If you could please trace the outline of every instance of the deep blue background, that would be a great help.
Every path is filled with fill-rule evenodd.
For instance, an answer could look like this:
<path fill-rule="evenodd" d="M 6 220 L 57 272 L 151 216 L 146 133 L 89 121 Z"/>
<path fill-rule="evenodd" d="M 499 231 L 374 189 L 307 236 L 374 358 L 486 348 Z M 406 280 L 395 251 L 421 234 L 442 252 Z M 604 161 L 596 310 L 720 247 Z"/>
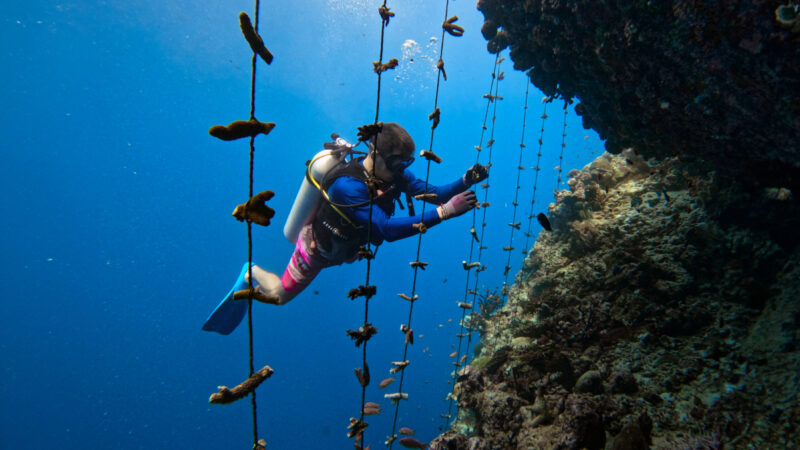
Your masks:
<path fill-rule="evenodd" d="M 247 377 L 247 334 L 244 325 L 229 337 L 200 331 L 201 323 L 230 287 L 248 253 L 245 226 L 229 217 L 233 207 L 247 200 L 248 147 L 246 141 L 227 143 L 208 137 L 209 126 L 249 118 L 250 51 L 239 31 L 237 13 L 253 10 L 250 2 L 91 1 L 59 4 L 35 0 L 7 5 L 0 11 L 0 106 L 0 185 L 1 325 L 0 447 L 12 449 L 159 448 L 249 448 L 251 437 L 249 400 L 226 406 L 208 405 L 207 399 L 220 383 L 233 386 Z M 282 226 L 303 176 L 304 165 L 334 130 L 354 142 L 357 125 L 373 122 L 377 81 L 370 62 L 377 60 L 380 25 L 377 1 L 321 1 L 262 2 L 260 32 L 276 59 L 271 67 L 259 62 L 256 117 L 278 123 L 272 134 L 257 138 L 255 190 L 274 189 L 275 225 L 254 230 L 255 262 L 281 274 L 293 246 L 282 237 Z M 272 365 L 276 374 L 258 389 L 260 432 L 272 449 L 351 448 L 345 435 L 349 417 L 358 415 L 360 388 L 352 369 L 360 366 L 361 352 L 344 333 L 363 321 L 363 300 L 349 301 L 344 294 L 365 280 L 364 262 L 325 270 L 305 293 L 283 308 L 255 304 L 255 365 Z M 421 258 L 431 265 L 420 274 L 412 327 L 418 337 L 410 350 L 404 388 L 411 400 L 401 404 L 399 425 L 415 428 L 420 441 L 434 438 L 442 421 L 460 312 L 455 303 L 463 298 L 471 219 L 467 215 L 431 229 L 423 238 Z M 470 1 L 453 1 L 448 15 L 457 14 L 467 31 L 462 38 L 446 37 L 444 55 L 448 79 L 441 87 L 442 122 L 435 135 L 434 151 L 445 159 L 431 170 L 432 183 L 451 182 L 475 161 L 494 56 L 487 53 L 479 30 L 483 18 Z M 384 75 L 380 120 L 401 122 L 416 139 L 418 149 L 428 148 L 438 46 L 445 2 L 411 0 L 389 5 L 397 14 L 386 30 L 385 59 L 400 57 L 401 67 Z M 372 267 L 371 283 L 379 285 L 379 295 L 370 301 L 370 320 L 380 331 L 368 344 L 372 380 L 366 399 L 382 403 L 384 413 L 368 418 L 367 442 L 377 449 L 391 430 L 392 410 L 376 386 L 402 354 L 401 323 L 406 322 L 409 304 L 394 295 L 410 291 L 416 238 L 382 246 Z M 526 78 L 506 61 L 497 118 L 486 245 L 482 283 L 496 290 L 502 283 L 516 175 Z M 561 141 L 561 105 L 550 105 L 536 212 L 543 211 L 552 199 Z M 518 221 L 528 213 L 543 94 L 534 89 L 531 93 Z M 603 145 L 570 113 L 564 171 L 584 165 Z M 512 274 L 520 268 L 522 253 L 514 251 Z M 424 160 L 411 167 L 424 177 Z M 517 232 L 514 246 L 524 247 L 524 236 Z M 419 44 L 404 52 L 403 45 L 409 38 Z"/>

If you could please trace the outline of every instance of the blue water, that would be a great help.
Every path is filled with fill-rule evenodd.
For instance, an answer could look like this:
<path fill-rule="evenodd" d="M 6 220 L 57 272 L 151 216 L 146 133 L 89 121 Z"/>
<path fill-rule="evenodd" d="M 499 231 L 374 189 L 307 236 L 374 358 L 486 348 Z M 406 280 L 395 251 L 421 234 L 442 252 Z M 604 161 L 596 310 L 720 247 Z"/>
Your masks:
<path fill-rule="evenodd" d="M 0 86 L 0 190 L 2 263 L 0 349 L 0 447 L 9 449 L 162 448 L 250 448 L 252 437 L 249 400 L 225 406 L 207 404 L 219 384 L 234 386 L 246 378 L 248 369 L 247 329 L 243 325 L 229 337 L 200 331 L 203 321 L 230 287 L 247 255 L 246 227 L 229 216 L 234 206 L 247 200 L 248 142 L 221 142 L 207 135 L 209 126 L 249 118 L 250 51 L 239 31 L 237 13 L 254 9 L 249 1 L 163 3 L 150 0 L 55 3 L 36 0 L 5 5 L 1 13 Z M 255 189 L 277 192 L 269 204 L 278 212 L 271 228 L 254 227 L 255 262 L 280 274 L 293 247 L 282 236 L 282 226 L 303 176 L 304 164 L 335 131 L 354 142 L 356 127 L 374 120 L 376 84 L 371 62 L 377 59 L 380 27 L 376 1 L 262 2 L 260 32 L 276 58 L 271 67 L 259 62 L 256 117 L 278 123 L 271 135 L 256 138 Z M 326 269 L 305 293 L 284 307 L 255 304 L 255 366 L 272 365 L 276 374 L 257 390 L 259 431 L 272 449 L 352 448 L 346 435 L 349 418 L 358 416 L 361 390 L 352 370 L 360 366 L 361 352 L 344 333 L 363 323 L 363 300 L 350 301 L 344 294 L 365 280 L 364 262 Z M 423 237 L 421 258 L 431 265 L 419 274 L 412 326 L 416 335 L 403 388 L 411 398 L 401 404 L 398 425 L 416 428 L 418 440 L 428 441 L 440 432 L 457 329 L 466 276 L 460 262 L 468 256 L 470 215 L 434 227 Z M 482 16 L 471 1 L 452 1 L 448 15 L 457 14 L 467 31 L 462 38 L 446 37 L 444 52 L 448 81 L 442 83 L 439 103 L 443 115 L 432 149 L 445 160 L 431 169 L 432 183 L 450 182 L 475 162 L 493 63 L 479 32 Z M 418 149 L 428 148 L 438 46 L 445 3 L 413 0 L 389 5 L 397 14 L 386 30 L 385 58 L 401 58 L 401 66 L 383 76 L 380 120 L 401 122 L 416 140 Z M 378 449 L 391 430 L 393 408 L 376 386 L 403 352 L 400 324 L 407 321 L 408 304 L 394 294 L 410 293 L 416 237 L 382 246 L 372 267 L 371 283 L 379 286 L 379 295 L 370 301 L 369 319 L 380 330 L 368 346 L 372 380 L 366 399 L 383 404 L 383 413 L 368 418 L 367 443 Z M 502 284 L 514 192 L 526 78 L 505 61 L 496 125 L 486 235 L 482 285 L 495 290 Z M 561 106 L 550 105 L 536 213 L 552 201 L 561 140 Z M 526 229 L 543 94 L 532 89 L 518 218 Z M 603 147 L 595 134 L 582 129 L 579 118 L 570 111 L 564 171 L 585 165 Z M 511 275 L 519 269 L 523 254 L 513 251 Z M 424 177 L 424 161 L 417 161 L 411 169 Z M 525 238 L 518 231 L 514 245 L 521 250 Z"/>

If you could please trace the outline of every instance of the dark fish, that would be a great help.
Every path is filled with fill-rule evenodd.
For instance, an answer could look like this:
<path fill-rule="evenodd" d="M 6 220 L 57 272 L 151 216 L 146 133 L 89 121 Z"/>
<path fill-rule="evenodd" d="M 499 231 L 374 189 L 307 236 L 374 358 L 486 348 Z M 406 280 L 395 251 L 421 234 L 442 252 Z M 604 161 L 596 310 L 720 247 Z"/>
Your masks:
<path fill-rule="evenodd" d="M 427 443 L 420 442 L 413 438 L 409 437 L 405 437 L 398 440 L 403 447 L 411 449 L 418 449 L 423 450 L 427 447 Z"/>
<path fill-rule="evenodd" d="M 383 380 L 379 383 L 379 388 L 384 388 L 393 382 L 395 379 L 394 377 L 390 377 Z"/>
<path fill-rule="evenodd" d="M 398 432 L 399 434 L 411 436 L 415 434 L 415 432 L 414 430 L 407 427 L 403 427 L 398 430 Z"/>
<path fill-rule="evenodd" d="M 537 219 L 541 226 L 547 231 L 552 231 L 552 228 L 550 223 L 547 217 L 544 213 L 540 213 L 537 215 Z"/>

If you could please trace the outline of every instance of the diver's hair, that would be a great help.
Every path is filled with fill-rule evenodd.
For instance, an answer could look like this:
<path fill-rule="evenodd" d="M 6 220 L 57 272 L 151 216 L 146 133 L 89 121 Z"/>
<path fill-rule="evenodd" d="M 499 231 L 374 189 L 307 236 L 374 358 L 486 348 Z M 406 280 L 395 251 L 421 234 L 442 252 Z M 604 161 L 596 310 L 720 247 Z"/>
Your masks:
<path fill-rule="evenodd" d="M 394 122 L 385 122 L 380 132 L 373 139 L 373 144 L 377 143 L 377 151 L 382 156 L 387 156 L 393 153 L 396 149 L 400 149 L 404 155 L 413 155 L 415 151 L 415 144 L 413 140 L 406 130 L 398 124 Z"/>

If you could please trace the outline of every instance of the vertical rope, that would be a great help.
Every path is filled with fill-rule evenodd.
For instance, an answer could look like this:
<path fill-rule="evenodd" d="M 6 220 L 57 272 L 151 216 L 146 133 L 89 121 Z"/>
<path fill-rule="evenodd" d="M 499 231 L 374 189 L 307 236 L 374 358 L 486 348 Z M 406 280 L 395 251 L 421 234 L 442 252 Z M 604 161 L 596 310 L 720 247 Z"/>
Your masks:
<path fill-rule="evenodd" d="M 546 112 L 548 103 L 553 99 L 549 97 L 545 97 L 543 100 L 543 111 L 541 117 L 542 120 L 540 129 L 540 133 L 538 141 L 538 148 L 536 164 L 533 168 L 535 172 L 535 176 L 532 191 L 529 214 L 528 215 L 528 224 L 526 234 L 525 248 L 521 251 L 527 255 L 529 248 L 529 240 L 531 236 L 532 219 L 536 216 L 533 214 L 536 197 L 539 173 L 541 169 L 540 165 L 541 161 L 543 146 L 543 139 L 545 128 L 545 123 L 548 117 Z"/>
<path fill-rule="evenodd" d="M 526 122 L 528 106 L 528 99 L 530 82 L 526 86 L 524 105 L 523 111 L 522 130 L 517 171 L 517 175 L 514 201 L 512 202 L 513 208 L 512 219 L 509 225 L 510 229 L 509 244 L 504 250 L 508 252 L 507 261 L 504 270 L 504 283 L 502 293 L 504 300 L 507 296 L 508 286 L 508 275 L 511 268 L 511 253 L 513 250 L 514 233 L 515 229 L 519 229 L 519 224 L 516 223 L 516 215 L 517 211 L 520 186 L 520 181 L 521 173 L 524 168 L 522 164 L 525 136 Z"/>
<path fill-rule="evenodd" d="M 248 318 L 249 373 L 250 378 L 254 373 L 253 315 L 252 313 L 253 307 L 253 279 L 252 275 L 253 255 L 252 221 L 248 219 L 247 224 L 248 246 L 248 283 L 249 293 L 247 314 Z M 253 51 L 251 66 L 251 84 L 250 107 L 250 119 L 255 121 L 255 98 L 257 61 L 258 55 Z M 254 172 L 255 136 L 251 136 L 250 139 L 248 199 L 252 199 L 254 192 Z M 257 406 L 256 393 L 254 389 L 251 394 L 252 428 L 253 426 L 253 448 L 259 448 L 258 439 Z M 254 23 L 254 31 L 258 33 L 260 0 L 255 0 Z"/>
<path fill-rule="evenodd" d="M 366 424 L 364 424 L 364 405 L 366 401 L 366 383 L 361 383 L 361 401 L 359 407 L 359 422 L 365 425 L 356 437 L 356 442 L 360 442 L 364 449 Z M 374 200 L 372 189 L 368 189 L 369 193 L 369 212 L 366 247 L 366 253 L 372 255 L 371 246 Z M 377 71 L 378 80 L 377 85 L 376 101 L 374 125 L 378 125 L 380 107 L 381 85 L 382 71 Z M 385 29 L 388 24 L 388 18 L 382 18 L 381 23 L 381 33 L 378 64 L 382 64 L 383 58 Z M 367 364 L 367 349 L 368 339 L 363 340 L 362 357 L 362 374 L 368 373 Z M 368 329 L 368 308 L 371 295 L 365 296 L 364 313 L 364 329 Z M 367 263 L 364 286 L 369 286 L 372 256 L 366 258 Z M 378 152 L 377 139 L 375 139 L 375 144 L 371 150 L 373 161 Z M 370 178 L 374 178 L 374 163 L 369 173 Z M 384 0 L 380 9 L 386 9 L 387 0 Z"/>
<path fill-rule="evenodd" d="M 562 132 L 562 138 L 561 149 L 559 157 L 558 173 L 557 178 L 557 182 L 555 192 L 557 195 L 557 192 L 561 186 L 562 182 L 563 161 L 563 157 L 566 146 L 565 140 L 567 135 L 566 131 L 567 125 L 568 105 L 568 101 L 565 100 L 563 109 L 564 113 L 563 125 Z"/>
<path fill-rule="evenodd" d="M 397 428 L 397 423 L 399 412 L 399 407 L 401 402 L 398 399 L 395 403 L 395 408 L 391 433 L 388 439 L 390 450 L 392 449 Z M 437 77 L 434 102 L 434 112 L 438 107 L 438 103 L 441 79 L 443 72 L 443 65 L 437 72 Z M 410 298 L 415 298 L 419 265 L 413 265 L 413 277 Z M 431 159 L 427 159 L 424 194 L 428 192 L 429 180 L 431 164 Z M 414 261 L 419 261 L 420 259 L 422 238 L 424 233 L 420 232 L 418 235 L 418 241 Z M 444 40 L 446 31 L 443 27 L 440 42 L 439 61 L 443 61 Z M 412 326 L 412 321 L 413 309 L 415 301 L 410 302 L 408 317 L 406 325 L 410 330 Z M 428 150 L 433 152 L 434 140 L 436 125 L 432 125 Z M 407 367 L 400 371 L 400 379 L 398 383 L 398 392 L 402 392 L 404 377 Z M 403 353 L 400 361 L 405 361 L 407 357 L 409 342 L 406 338 L 404 342 Z M 445 0 L 445 9 L 444 20 L 447 20 L 449 9 L 449 0 Z M 424 217 L 427 202 L 423 201 L 420 217 Z"/>
<path fill-rule="evenodd" d="M 498 98 L 500 76 L 499 67 L 503 59 L 498 52 L 494 60 L 489 93 L 483 96 L 487 98 L 486 107 L 480 135 L 479 144 L 475 147 L 477 151 L 476 164 L 480 161 L 485 134 L 488 128 L 487 123 L 490 107 L 494 106 L 490 136 L 489 154 L 487 164 L 491 164 L 491 159 L 493 143 L 494 127 L 496 116 L 496 109 Z M 479 242 L 478 262 L 480 263 L 483 248 L 483 238 L 486 225 L 486 206 L 484 206 L 481 227 L 481 237 L 477 238 L 476 224 L 477 210 L 473 210 L 469 253 L 467 261 L 472 262 L 475 243 Z M 451 389 L 454 389 L 459 365 L 461 360 L 461 350 L 464 336 L 468 336 L 467 350 L 463 353 L 467 355 L 472 332 L 469 328 L 465 334 L 464 320 L 467 314 L 467 309 L 462 307 L 462 313 L 458 338 L 455 366 L 451 376 Z M 471 269 L 467 269 L 466 260 L 464 264 L 467 274 L 464 295 L 464 303 L 466 303 L 471 293 L 473 306 L 477 296 L 477 290 L 469 290 L 471 274 Z M 448 397 L 448 412 L 442 416 L 446 419 L 444 427 L 448 429 L 452 413 L 454 394 L 452 390 Z M 487 205 L 489 186 L 488 182 L 484 186 L 484 200 L 483 205 Z M 476 271 L 475 284 L 477 288 L 480 266 Z"/>

